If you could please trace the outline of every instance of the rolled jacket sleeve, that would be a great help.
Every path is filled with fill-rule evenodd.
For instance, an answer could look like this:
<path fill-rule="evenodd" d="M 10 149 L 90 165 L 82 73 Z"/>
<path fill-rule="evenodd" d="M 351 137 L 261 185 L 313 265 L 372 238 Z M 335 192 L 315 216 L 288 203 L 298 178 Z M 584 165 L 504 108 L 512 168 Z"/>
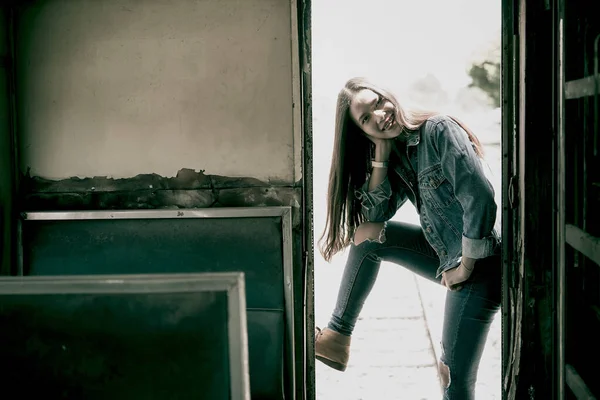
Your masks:
<path fill-rule="evenodd" d="M 438 123 L 434 131 L 436 144 L 438 148 L 443 173 L 453 186 L 454 193 L 464 210 L 463 218 L 462 251 L 463 256 L 475 259 L 485 258 L 494 254 L 498 240 L 494 234 L 497 206 L 495 202 L 493 187 L 485 175 L 481 161 L 477 155 L 467 134 L 456 122 L 447 118 Z"/>
<path fill-rule="evenodd" d="M 354 193 L 361 202 L 363 215 L 368 221 L 375 222 L 382 222 L 387 221 L 393 217 L 395 213 L 402 205 L 406 200 L 406 194 L 403 192 L 394 192 L 387 176 L 384 180 L 372 190 L 368 191 L 369 179 L 365 182 L 361 188 Z"/>

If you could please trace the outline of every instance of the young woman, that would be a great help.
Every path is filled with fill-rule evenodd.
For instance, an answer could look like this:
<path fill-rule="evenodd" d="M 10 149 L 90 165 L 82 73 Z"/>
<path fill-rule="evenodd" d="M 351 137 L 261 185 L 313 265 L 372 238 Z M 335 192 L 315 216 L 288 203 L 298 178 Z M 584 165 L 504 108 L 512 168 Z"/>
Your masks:
<path fill-rule="evenodd" d="M 362 307 L 374 284 L 382 260 L 393 262 L 447 287 L 442 343 L 442 353 L 439 368 L 444 386 L 444 399 L 473 400 L 478 367 L 491 322 L 500 307 L 501 285 L 500 239 L 494 229 L 497 208 L 493 188 L 485 176 L 481 163 L 482 151 L 480 143 L 467 127 L 454 118 L 433 113 L 413 113 L 403 110 L 393 95 L 362 78 L 348 80 L 338 97 L 333 158 L 330 172 L 326 227 L 320 242 L 322 254 L 327 261 L 346 246 L 350 248 L 335 308 L 326 329 L 316 329 L 315 346 L 317 359 L 340 371 L 345 370 L 349 358 L 350 338 Z M 407 199 L 413 203 L 420 217 L 420 227 L 390 220 Z"/>

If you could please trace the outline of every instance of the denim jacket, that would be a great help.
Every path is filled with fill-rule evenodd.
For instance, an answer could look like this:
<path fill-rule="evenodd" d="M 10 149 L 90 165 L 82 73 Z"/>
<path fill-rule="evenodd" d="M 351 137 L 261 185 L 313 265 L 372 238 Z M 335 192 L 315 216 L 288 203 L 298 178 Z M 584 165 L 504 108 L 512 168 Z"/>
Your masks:
<path fill-rule="evenodd" d="M 494 229 L 497 207 L 494 197 L 494 190 L 484 173 L 481 159 L 477 156 L 467 133 L 450 117 L 439 115 L 430 118 L 413 134 L 406 140 L 405 153 L 400 155 L 403 162 L 390 164 L 388 175 L 394 173 L 399 175 L 402 186 L 394 192 L 388 178 L 372 190 L 368 191 L 368 179 L 356 194 L 361 201 L 363 214 L 368 221 L 377 222 L 388 221 L 408 199 L 415 205 L 425 237 L 439 256 L 440 264 L 437 273 L 438 277 L 445 271 L 458 265 L 462 256 L 477 259 L 483 258 L 496 254 L 499 248 L 500 238 Z"/>

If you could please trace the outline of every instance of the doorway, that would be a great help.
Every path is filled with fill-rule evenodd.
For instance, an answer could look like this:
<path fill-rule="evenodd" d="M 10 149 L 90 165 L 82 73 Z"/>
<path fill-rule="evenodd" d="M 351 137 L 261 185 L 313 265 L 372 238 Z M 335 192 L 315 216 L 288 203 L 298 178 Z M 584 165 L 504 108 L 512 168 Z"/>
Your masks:
<path fill-rule="evenodd" d="M 328 175 L 331 159 L 337 94 L 348 78 L 364 76 L 395 93 L 402 105 L 408 108 L 423 108 L 457 116 L 473 130 L 484 146 L 486 167 L 495 190 L 498 205 L 497 226 L 500 231 L 502 189 L 500 88 L 501 28 L 501 2 L 494 0 L 463 0 L 457 1 L 427 0 L 423 2 L 379 0 L 369 2 L 327 0 L 312 3 L 312 23 L 313 175 L 315 250 L 324 228 Z M 403 399 L 411 398 L 438 399 L 441 391 L 437 381 L 437 361 L 439 357 L 445 289 L 405 271 L 402 267 L 384 262 L 377 281 L 356 326 L 348 369 L 342 374 L 320 363 L 316 365 L 316 397 L 325 400 L 337 398 L 352 399 L 370 398 Z M 316 249 L 315 254 L 315 324 L 322 327 L 326 324 L 334 307 L 347 252 L 337 254 L 329 265 Z M 501 315 L 497 314 L 490 333 L 480 367 L 477 388 L 478 398 L 501 399 Z M 405 204 L 392 219 L 418 224 L 418 217 L 412 204 Z"/>

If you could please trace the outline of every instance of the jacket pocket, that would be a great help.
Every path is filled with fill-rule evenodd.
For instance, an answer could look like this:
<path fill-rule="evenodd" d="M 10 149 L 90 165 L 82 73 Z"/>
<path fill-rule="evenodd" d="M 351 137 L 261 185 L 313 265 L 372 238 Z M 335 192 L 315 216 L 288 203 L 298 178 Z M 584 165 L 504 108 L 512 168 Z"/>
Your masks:
<path fill-rule="evenodd" d="M 419 183 L 419 190 L 424 201 L 429 203 L 438 208 L 445 208 L 453 204 L 457 201 L 452 185 L 446 178 L 443 173 L 441 166 L 439 164 L 421 172 L 418 179 Z"/>

